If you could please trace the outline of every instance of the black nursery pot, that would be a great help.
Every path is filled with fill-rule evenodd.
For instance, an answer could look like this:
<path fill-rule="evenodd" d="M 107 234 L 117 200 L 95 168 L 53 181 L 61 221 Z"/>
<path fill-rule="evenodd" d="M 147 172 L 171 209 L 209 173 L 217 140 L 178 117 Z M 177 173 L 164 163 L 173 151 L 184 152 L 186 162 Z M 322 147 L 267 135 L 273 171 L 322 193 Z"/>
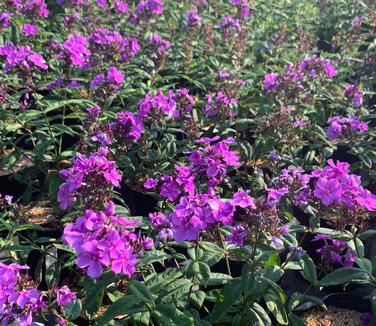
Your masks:
<path fill-rule="evenodd" d="M 363 313 L 367 313 L 371 311 L 371 305 L 370 301 L 358 295 L 349 293 L 334 293 L 329 295 L 324 299 L 324 303 L 328 306 L 334 306 L 338 308 L 343 308 L 357 311 Z"/>
<path fill-rule="evenodd" d="M 359 158 L 356 155 L 348 153 L 349 149 L 350 151 L 350 146 L 345 144 L 340 144 L 336 146 L 338 147 L 337 148 L 333 153 L 331 158 L 335 161 L 348 162 L 346 163 L 353 164 L 359 162 Z"/>
<path fill-rule="evenodd" d="M 241 272 L 245 262 L 241 262 L 233 260 L 229 260 L 229 264 L 232 277 L 239 277 L 241 276 Z M 221 259 L 221 260 L 212 266 L 211 269 L 212 272 L 227 274 L 228 274 L 227 264 L 225 259 Z"/>
<path fill-rule="evenodd" d="M 151 213 L 155 212 L 155 207 L 158 201 L 153 197 L 144 193 L 137 191 L 127 186 L 124 182 L 120 188 L 120 192 L 124 200 L 129 208 L 132 215 L 139 216 L 147 216 Z"/>
<path fill-rule="evenodd" d="M 22 184 L 15 180 L 9 175 L 1 175 L 0 173 L 0 194 L 13 196 L 14 200 L 19 199 L 22 195 L 24 190 Z"/>

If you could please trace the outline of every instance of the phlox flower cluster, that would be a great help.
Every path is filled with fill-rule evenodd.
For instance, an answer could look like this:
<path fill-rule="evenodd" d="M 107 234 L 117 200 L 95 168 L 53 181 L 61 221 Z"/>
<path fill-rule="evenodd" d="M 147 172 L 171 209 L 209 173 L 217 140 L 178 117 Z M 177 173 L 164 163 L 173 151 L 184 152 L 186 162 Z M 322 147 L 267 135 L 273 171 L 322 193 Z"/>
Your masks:
<path fill-rule="evenodd" d="M 325 59 L 317 56 L 312 56 L 312 57 L 302 60 L 294 67 L 290 64 L 287 65 L 285 71 L 281 74 L 276 73 L 274 72 L 265 74 L 263 81 L 263 85 L 266 93 L 270 93 L 276 90 L 282 89 L 290 93 L 303 91 L 304 87 L 302 83 L 304 77 L 311 79 L 315 79 L 319 77 L 325 77 L 332 80 L 336 75 L 336 68 L 329 59 Z"/>
<path fill-rule="evenodd" d="M 249 191 L 241 190 L 233 194 L 233 199 L 229 202 L 235 207 L 237 207 L 236 214 L 236 220 L 241 222 L 239 222 L 233 226 L 232 225 L 231 234 L 225 238 L 229 243 L 234 244 L 240 247 L 244 245 L 256 242 L 265 242 L 270 244 L 278 250 L 285 248 L 281 237 L 288 233 L 289 229 L 287 225 L 282 225 L 278 215 L 277 202 L 268 198 L 261 197 L 255 201 L 249 194 Z"/>
<path fill-rule="evenodd" d="M 43 0 L 6 0 L 7 4 L 11 7 L 13 7 L 16 12 L 23 15 L 28 18 L 33 19 L 37 18 L 35 17 L 47 18 L 49 14 L 49 10 L 47 8 L 47 3 Z"/>
<path fill-rule="evenodd" d="M 331 125 L 327 128 L 326 135 L 330 140 L 334 140 L 344 135 L 344 134 L 348 134 L 352 137 L 356 132 L 363 133 L 368 131 L 368 126 L 366 123 L 359 120 L 353 116 L 348 118 L 344 117 L 335 116 L 328 119 L 328 123 Z"/>
<path fill-rule="evenodd" d="M 59 54 L 63 57 L 65 51 L 67 57 L 72 64 L 82 68 L 88 65 L 90 58 L 91 52 L 88 47 L 88 39 L 85 37 L 77 34 L 73 34 L 63 43 L 62 47 L 63 53 Z"/>
<path fill-rule="evenodd" d="M 101 59 L 104 58 L 105 60 L 114 58 L 115 56 L 121 62 L 130 60 L 132 58 L 136 55 L 140 48 L 139 41 L 134 37 L 128 36 L 124 36 L 120 35 L 117 31 L 110 30 L 106 28 L 100 27 L 95 27 L 88 39 L 89 47 L 90 51 L 94 54 Z"/>
<path fill-rule="evenodd" d="M 14 264 L 6 265 L 0 262 L 0 323 L 3 325 L 9 325 L 13 322 L 16 321 L 18 325 L 25 326 L 31 326 L 33 323 L 33 315 L 46 305 L 43 301 L 43 294 L 37 290 L 36 285 L 30 280 L 26 274 L 21 273 L 21 271 L 27 271 L 30 267 L 23 265 Z"/>
<path fill-rule="evenodd" d="M 198 143 L 205 144 L 205 147 L 201 150 L 194 151 L 188 156 L 194 175 L 199 177 L 201 182 L 206 184 L 210 187 L 214 187 L 222 182 L 227 173 L 228 167 L 236 167 L 240 166 L 240 158 L 236 152 L 230 149 L 230 145 L 234 143 L 234 139 L 230 138 L 218 141 L 219 137 L 217 136 L 212 138 L 202 138 L 195 141 Z"/>
<path fill-rule="evenodd" d="M 13 15 L 12 13 L 8 12 L 1 12 L 0 15 L 0 28 L 4 28 L 9 27 L 11 22 L 10 19 Z"/>
<path fill-rule="evenodd" d="M 370 193 L 371 192 L 361 186 L 361 178 L 354 174 L 350 174 L 350 167 L 348 163 L 338 161 L 334 164 L 333 160 L 329 160 L 328 165 L 321 169 L 314 170 L 311 174 L 311 177 L 316 179 L 313 196 L 317 198 L 326 206 L 343 207 L 349 211 L 364 210 L 369 212 L 376 210 L 376 196 Z"/>
<path fill-rule="evenodd" d="M 322 263 L 326 265 L 339 265 L 343 267 L 352 267 L 354 263 L 356 258 L 356 254 L 349 248 L 347 242 L 340 240 L 335 239 L 331 239 L 329 235 L 323 234 L 319 234 L 311 241 L 324 241 L 324 245 L 320 248 L 315 251 L 320 254 Z"/>
<path fill-rule="evenodd" d="M 63 238 L 64 242 L 70 245 L 77 254 L 76 264 L 85 271 L 89 277 L 96 278 L 100 276 L 105 268 L 109 268 L 115 273 L 121 273 L 127 276 L 130 276 L 135 273 L 138 260 L 137 254 L 152 247 L 153 242 L 150 238 L 142 239 L 140 234 L 134 233 L 133 228 L 140 222 L 126 219 L 115 215 L 115 205 L 111 202 L 109 202 L 103 211 L 86 210 L 83 216 L 80 216 L 75 222 L 66 226 L 64 230 Z"/>
<path fill-rule="evenodd" d="M 171 223 L 167 216 L 163 213 L 150 213 L 149 215 L 149 219 L 154 230 L 157 231 L 158 235 L 158 240 L 163 241 L 170 240 L 168 239 L 173 239 L 173 232 L 171 228 Z"/>
<path fill-rule="evenodd" d="M 149 114 L 153 112 L 158 116 L 164 115 L 176 119 L 180 117 L 185 113 L 192 111 L 192 107 L 195 103 L 194 98 L 189 94 L 188 90 L 183 88 L 175 91 L 170 90 L 165 96 L 162 91 L 158 91 L 155 95 L 151 92 L 147 93 L 146 97 L 139 102 L 139 110 L 137 116 L 138 118 L 142 119 L 146 118 Z"/>
<path fill-rule="evenodd" d="M 123 143 L 127 144 L 140 139 L 142 132 L 144 128 L 141 120 L 131 112 L 124 111 L 117 113 L 117 118 L 115 122 L 111 124 L 111 129 L 115 138 L 120 144 Z"/>
<path fill-rule="evenodd" d="M 200 26 L 201 24 L 201 18 L 198 13 L 197 7 L 194 7 L 194 8 L 187 12 L 186 16 L 187 18 L 187 22 L 186 24 L 188 28 L 196 28 Z"/>
<path fill-rule="evenodd" d="M 222 30 L 224 35 L 226 38 L 237 34 L 240 33 L 241 29 L 241 24 L 239 20 L 231 16 L 225 16 L 219 24 L 219 26 Z"/>
<path fill-rule="evenodd" d="M 4 46 L 0 47 L 0 57 L 5 57 L 4 71 L 7 72 L 13 69 L 17 69 L 23 72 L 32 72 L 33 69 L 38 69 L 45 70 L 49 68 L 46 62 L 42 55 L 34 52 L 29 46 L 17 45 L 17 46 L 7 42 Z"/>
<path fill-rule="evenodd" d="M 136 23 L 139 21 L 146 21 L 148 20 L 155 15 L 162 15 L 163 13 L 163 1 L 161 0 L 140 0 L 137 4 L 135 10 L 135 11 L 131 16 L 131 23 Z"/>
<path fill-rule="evenodd" d="M 9 195 L 2 195 L 0 192 L 0 210 L 5 207 L 8 206 L 12 205 L 12 203 L 13 197 Z"/>
<path fill-rule="evenodd" d="M 170 47 L 171 45 L 169 41 L 163 39 L 160 35 L 156 34 L 152 34 L 149 39 L 149 44 L 151 49 L 159 56 L 163 55 Z"/>
<path fill-rule="evenodd" d="M 347 85 L 344 90 L 344 94 L 351 102 L 354 107 L 359 107 L 361 106 L 363 102 L 363 98 L 364 92 L 358 88 L 359 87 L 355 84 L 349 84 L 351 85 Z"/>
<path fill-rule="evenodd" d="M 99 88 L 102 90 L 104 89 L 109 93 L 116 92 L 118 88 L 123 82 L 125 77 L 123 73 L 117 68 L 113 66 L 112 66 L 108 69 L 106 74 L 99 74 L 93 77 L 93 78 L 90 82 L 90 88 L 94 89 Z"/>
<path fill-rule="evenodd" d="M 199 194 L 192 196 L 187 196 L 181 197 L 179 203 L 174 208 L 173 212 L 168 216 L 171 224 L 174 238 L 177 241 L 192 240 L 196 240 L 202 230 L 208 230 L 209 227 L 219 223 L 226 225 L 231 224 L 233 218 L 234 206 L 229 201 L 225 201 L 217 197 L 213 194 Z"/>
<path fill-rule="evenodd" d="M 87 156 L 80 154 L 73 160 L 73 166 L 69 169 L 60 171 L 60 176 L 66 181 L 60 185 L 57 197 L 61 209 L 65 209 L 75 203 L 77 198 L 81 198 L 85 206 L 96 207 L 102 203 L 107 203 L 111 197 L 113 187 L 120 187 L 121 175 L 116 168 L 115 162 L 107 159 L 109 152 L 106 147 L 102 147 L 99 151 Z"/>
<path fill-rule="evenodd" d="M 310 57 L 299 62 L 297 67 L 301 72 L 305 72 L 310 78 L 314 79 L 318 77 L 319 75 L 323 75 L 330 79 L 334 78 L 337 74 L 335 66 L 333 65 L 329 59 L 325 59 L 321 57 L 315 55 Z"/>
<path fill-rule="evenodd" d="M 209 117 L 214 117 L 218 116 L 223 118 L 232 117 L 236 116 L 236 112 L 234 107 L 238 102 L 236 98 L 230 98 L 226 96 L 223 92 L 219 91 L 213 96 L 209 94 L 206 95 L 207 102 L 203 110 L 204 113 Z"/>
<path fill-rule="evenodd" d="M 231 3 L 234 6 L 238 8 L 238 13 L 240 17 L 244 18 L 249 16 L 250 12 L 250 5 L 248 1 L 249 0 L 232 0 Z"/>
<path fill-rule="evenodd" d="M 174 171 L 172 175 L 165 174 L 159 179 L 148 178 L 144 184 L 145 189 L 152 189 L 158 187 L 161 196 L 173 202 L 179 200 L 180 196 L 184 196 L 193 197 L 196 191 L 196 184 L 205 186 L 207 193 L 213 192 L 213 188 L 221 183 L 226 175 L 228 167 L 236 167 L 240 165 L 239 160 L 239 156 L 233 151 L 231 151 L 229 146 L 234 140 L 228 139 L 217 142 L 220 137 L 204 138 L 198 140 L 199 143 L 207 143 L 203 150 L 198 150 L 190 153 L 188 157 L 189 165 L 186 166 L 175 164 Z"/>

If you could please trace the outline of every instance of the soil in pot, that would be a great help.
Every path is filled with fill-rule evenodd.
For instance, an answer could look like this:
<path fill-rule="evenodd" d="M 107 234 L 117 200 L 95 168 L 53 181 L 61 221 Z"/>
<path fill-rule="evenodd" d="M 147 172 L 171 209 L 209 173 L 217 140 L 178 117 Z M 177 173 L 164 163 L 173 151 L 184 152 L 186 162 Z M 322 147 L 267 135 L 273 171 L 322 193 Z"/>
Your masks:
<path fill-rule="evenodd" d="M 343 308 L 338 308 L 333 306 L 329 306 L 327 311 L 319 309 L 315 309 L 308 312 L 304 314 L 303 319 L 305 325 L 310 326 L 363 326 L 361 318 L 363 314 L 356 311 Z"/>

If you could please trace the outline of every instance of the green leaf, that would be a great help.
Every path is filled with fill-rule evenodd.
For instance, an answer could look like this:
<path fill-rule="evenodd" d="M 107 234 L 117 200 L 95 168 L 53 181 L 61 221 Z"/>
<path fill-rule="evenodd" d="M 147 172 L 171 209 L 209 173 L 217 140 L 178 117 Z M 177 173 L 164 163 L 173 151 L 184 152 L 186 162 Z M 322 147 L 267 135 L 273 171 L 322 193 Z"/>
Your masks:
<path fill-rule="evenodd" d="M 133 295 L 128 295 L 121 298 L 108 307 L 106 311 L 96 320 L 95 325 L 98 326 L 103 326 L 108 324 L 108 322 L 117 317 L 122 315 L 129 314 L 130 312 L 137 313 L 146 311 L 146 308 L 142 307 L 143 306 L 138 305 L 138 299 Z"/>
<path fill-rule="evenodd" d="M 181 326 L 194 326 L 194 319 L 182 312 L 173 305 L 167 304 L 160 304 L 152 311 L 152 315 L 158 323 L 158 325 Z"/>
<path fill-rule="evenodd" d="M 356 262 L 360 269 L 370 275 L 372 274 L 372 264 L 370 260 L 366 258 L 356 258 Z"/>
<path fill-rule="evenodd" d="M 89 314 L 93 314 L 97 312 L 101 304 L 105 288 L 116 280 L 115 274 L 111 272 L 106 272 L 101 275 L 100 279 L 94 280 L 87 278 L 85 286 L 85 295 L 84 308 Z"/>
<path fill-rule="evenodd" d="M 152 293 L 155 293 L 161 290 L 166 288 L 169 284 L 173 282 L 177 279 L 184 275 L 184 274 L 175 268 L 172 268 L 160 273 L 152 275 L 146 279 L 145 284 Z"/>
<path fill-rule="evenodd" d="M 77 319 L 80 315 L 82 307 L 81 301 L 78 299 L 77 299 L 64 306 L 63 310 L 64 310 L 65 315 L 71 319 L 72 320 Z"/>
<path fill-rule="evenodd" d="M 148 326 L 150 321 L 150 313 L 149 311 L 145 311 L 145 312 L 136 313 L 132 315 L 132 325 L 139 326 Z"/>
<path fill-rule="evenodd" d="M 264 308 L 257 303 L 255 302 L 254 301 L 252 309 L 255 311 L 262 320 L 264 324 L 264 325 L 269 326 L 273 325 L 272 324 L 272 322 L 270 318 Z"/>
<path fill-rule="evenodd" d="M 219 261 L 224 257 L 224 250 L 214 243 L 204 241 L 200 243 L 200 247 L 204 250 L 203 256 L 202 256 L 201 260 L 210 266 L 212 266 Z"/>
<path fill-rule="evenodd" d="M 368 282 L 369 281 L 369 277 L 366 272 L 362 271 L 361 269 L 355 268 L 340 268 L 331 273 L 320 280 L 319 285 L 322 286 L 330 286 L 349 283 L 360 283 L 360 284 L 364 283 L 364 284 Z"/>
<path fill-rule="evenodd" d="M 211 313 L 210 318 L 211 322 L 216 322 L 223 318 L 230 308 L 240 299 L 242 292 L 242 281 L 238 278 L 229 282 L 223 289 L 219 295 Z"/>
<path fill-rule="evenodd" d="M 308 295 L 300 294 L 302 293 L 294 292 L 290 297 L 288 301 L 288 307 L 289 311 L 292 311 L 302 304 L 308 302 L 314 303 L 315 304 L 324 308 L 326 308 L 324 302 L 320 299 L 316 297 Z"/>
<path fill-rule="evenodd" d="M 204 285 L 206 285 L 211 276 L 210 267 L 206 264 L 204 262 L 198 261 L 194 261 L 189 264 L 189 265 L 187 269 L 187 276 L 189 277 L 193 277 L 199 282 Z"/>
<path fill-rule="evenodd" d="M 305 326 L 306 324 L 304 322 L 299 316 L 293 314 L 289 316 L 289 318 L 291 326 Z"/>
<path fill-rule="evenodd" d="M 129 285 L 129 287 L 130 293 L 134 295 L 138 300 L 150 303 L 153 303 L 154 301 L 153 296 L 145 285 L 144 283 L 134 280 Z"/>
<path fill-rule="evenodd" d="M 317 274 L 316 267 L 312 259 L 307 255 L 304 255 L 299 257 L 299 261 L 302 268 L 302 273 L 304 278 L 312 284 L 315 285 L 317 282 Z"/>
<path fill-rule="evenodd" d="M 267 306 L 278 322 L 282 325 L 288 325 L 288 319 L 286 311 L 280 298 L 277 294 L 271 291 L 264 296 L 264 298 Z"/>
<path fill-rule="evenodd" d="M 201 308 L 202 305 L 205 299 L 205 292 L 201 291 L 193 291 L 190 295 L 190 300 L 197 308 Z"/>

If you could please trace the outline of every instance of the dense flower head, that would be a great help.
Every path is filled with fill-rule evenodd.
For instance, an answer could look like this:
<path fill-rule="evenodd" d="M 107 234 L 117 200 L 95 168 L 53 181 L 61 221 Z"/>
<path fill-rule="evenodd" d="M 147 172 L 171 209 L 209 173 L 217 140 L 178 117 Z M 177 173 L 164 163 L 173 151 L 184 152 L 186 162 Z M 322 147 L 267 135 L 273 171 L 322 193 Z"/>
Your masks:
<path fill-rule="evenodd" d="M 59 306 L 64 306 L 76 299 L 76 294 L 71 291 L 67 285 L 64 285 L 57 290 L 57 302 Z"/>
<path fill-rule="evenodd" d="M 204 139 L 205 142 L 208 141 L 207 145 L 205 146 L 203 150 L 199 150 L 192 152 L 189 156 L 189 158 L 194 174 L 206 181 L 209 187 L 214 187 L 222 182 L 227 172 L 228 167 L 235 167 L 240 166 L 239 157 L 236 152 L 230 150 L 230 146 L 233 142 L 233 139 L 229 138 L 215 143 L 213 140 L 208 140 Z"/>
<path fill-rule="evenodd" d="M 117 118 L 116 122 L 112 123 L 111 128 L 116 139 L 120 142 L 124 142 L 128 143 L 131 142 L 136 141 L 141 138 L 141 135 L 143 130 L 143 126 L 142 121 L 131 112 L 124 111 L 117 113 Z"/>
<path fill-rule="evenodd" d="M 359 120 L 353 116 L 348 118 L 346 117 L 341 117 L 335 116 L 328 119 L 328 123 L 331 125 L 327 129 L 326 134 L 329 139 L 334 140 L 340 137 L 344 134 L 352 136 L 357 132 L 362 133 L 368 131 L 368 126 L 366 123 Z"/>
<path fill-rule="evenodd" d="M 191 28 L 192 28 L 200 26 L 201 22 L 201 18 L 198 14 L 197 8 L 195 6 L 192 10 L 188 11 L 186 15 L 187 19 L 187 26 Z"/>
<path fill-rule="evenodd" d="M 101 27 L 95 27 L 88 39 L 89 45 L 91 52 L 97 56 L 102 57 L 106 59 L 111 58 L 118 56 L 120 61 L 125 61 L 133 58 L 140 49 L 140 45 L 137 39 L 133 37 L 129 36 L 122 36 L 116 31 Z"/>
<path fill-rule="evenodd" d="M 229 201 L 225 201 L 212 194 L 198 194 L 194 196 L 187 196 L 181 197 L 179 203 L 174 207 L 174 211 L 168 216 L 171 223 L 173 233 L 175 241 L 196 240 L 202 230 L 207 230 L 210 225 L 214 225 L 220 223 L 227 225 L 231 224 L 233 218 L 234 208 Z"/>
<path fill-rule="evenodd" d="M 232 0 L 231 4 L 236 7 L 238 8 L 239 15 L 242 17 L 246 17 L 249 16 L 250 12 L 250 7 L 248 0 Z"/>
<path fill-rule="evenodd" d="M 311 174 L 312 177 L 317 178 L 315 183 L 314 192 L 314 196 L 320 199 L 325 206 L 333 205 L 332 206 L 344 207 L 348 210 L 353 211 L 355 210 L 376 211 L 376 196 L 372 194 L 361 186 L 361 181 L 360 177 L 354 174 L 350 174 L 349 164 L 345 162 L 335 162 L 332 160 L 328 160 L 328 165 L 321 169 L 314 170 Z"/>
<path fill-rule="evenodd" d="M 0 27 L 1 27 L 5 28 L 10 26 L 10 17 L 14 14 L 7 12 L 0 12 Z"/>
<path fill-rule="evenodd" d="M 158 240 L 163 241 L 170 240 L 168 239 L 173 239 L 173 232 L 171 229 L 171 223 L 167 216 L 165 214 L 161 213 L 149 213 L 149 218 L 154 230 L 158 232 Z"/>
<path fill-rule="evenodd" d="M 38 29 L 37 25 L 33 24 L 25 24 L 22 29 L 23 34 L 30 37 L 36 35 L 38 31 Z"/>
<path fill-rule="evenodd" d="M 352 28 L 356 29 L 360 28 L 363 22 L 364 22 L 364 18 L 362 17 L 355 17 L 352 21 Z"/>
<path fill-rule="evenodd" d="M 347 85 L 344 90 L 344 94 L 351 102 L 354 107 L 359 107 L 361 106 L 363 102 L 363 98 L 364 92 L 360 90 L 356 84 L 349 84 L 351 85 Z"/>
<path fill-rule="evenodd" d="M 165 96 L 162 91 L 158 91 L 155 95 L 151 92 L 148 92 L 144 99 L 139 102 L 139 110 L 137 115 L 141 120 L 153 112 L 158 115 L 162 114 L 172 118 L 176 118 L 180 117 L 180 112 L 176 107 L 176 103 L 174 97 L 174 93 L 171 91 Z"/>
<path fill-rule="evenodd" d="M 107 72 L 106 80 L 110 83 L 117 87 L 117 86 L 121 85 L 124 80 L 124 74 L 119 70 L 115 67 L 110 67 Z"/>
<path fill-rule="evenodd" d="M 0 192 L 0 210 L 5 207 L 8 206 L 12 205 L 13 197 L 14 196 L 6 195 L 2 195 Z"/>
<path fill-rule="evenodd" d="M 122 273 L 127 276 L 134 274 L 136 270 L 135 266 L 138 261 L 137 254 L 142 251 L 150 248 L 150 238 L 143 239 L 140 234 L 134 233 L 133 228 L 140 223 L 134 220 L 128 220 L 122 217 L 116 216 L 115 205 L 110 201 L 103 211 L 86 210 L 83 216 L 80 216 L 75 223 L 69 224 L 65 227 L 63 237 L 64 242 L 70 245 L 77 254 L 76 264 L 80 267 L 84 269 L 89 277 L 96 278 L 100 276 L 105 268 L 109 268 L 116 273 Z"/>
<path fill-rule="evenodd" d="M 150 37 L 149 42 L 150 46 L 154 49 L 157 54 L 160 55 L 164 54 L 170 47 L 171 45 L 169 41 L 163 39 L 160 35 L 156 34 L 152 34 Z"/>
<path fill-rule="evenodd" d="M 326 265 L 333 265 L 337 264 L 346 267 L 352 267 L 354 263 L 356 258 L 356 254 L 349 248 L 347 242 L 340 240 L 335 239 L 331 239 L 329 235 L 323 234 L 319 234 L 311 241 L 324 241 L 324 245 L 320 248 L 315 251 L 321 255 L 322 264 L 323 263 Z"/>
<path fill-rule="evenodd" d="M 12 69 L 17 69 L 29 71 L 35 68 L 45 70 L 49 68 L 43 56 L 37 53 L 33 52 L 29 46 L 25 46 L 19 45 L 16 46 L 11 43 L 8 43 L 1 47 L 0 48 L 0 57 L 5 57 L 5 62 L 4 71 L 8 71 Z"/>
<path fill-rule="evenodd" d="M 43 18 L 47 18 L 49 14 L 49 12 L 47 8 L 47 3 L 43 0 L 9 0 L 8 3 L 10 7 L 14 7 L 15 11 L 18 13 L 23 15 L 27 17 L 27 18 L 34 19 L 39 16 Z"/>
<path fill-rule="evenodd" d="M 208 117 L 212 117 L 219 116 L 223 118 L 230 117 L 235 117 L 236 113 L 234 106 L 238 102 L 236 98 L 230 98 L 222 92 L 217 92 L 214 97 L 208 93 L 206 96 L 207 102 L 205 106 L 203 111 Z"/>
<path fill-rule="evenodd" d="M 163 13 L 163 1 L 161 0 L 140 0 L 137 4 L 133 15 L 131 21 L 132 23 L 136 23 L 137 21 L 144 20 L 146 21 L 150 17 L 154 15 L 162 15 Z"/>
<path fill-rule="evenodd" d="M 26 274 L 21 273 L 21 271 L 26 271 L 30 268 L 25 265 L 19 265 L 14 263 L 7 265 L 0 262 L 0 321 L 2 325 L 8 325 L 14 322 L 22 326 L 31 326 L 33 321 L 33 315 L 46 305 L 43 299 L 43 294 L 37 290 L 36 286 L 33 282 L 29 280 Z"/>
<path fill-rule="evenodd" d="M 331 79 L 335 77 L 336 75 L 336 69 L 329 59 L 325 59 L 321 57 L 315 55 L 303 60 L 298 63 L 298 67 L 300 71 L 307 73 L 310 78 L 314 79 L 318 77 L 320 75 L 325 75 L 329 78 Z"/>
<path fill-rule="evenodd" d="M 121 174 L 117 171 L 115 162 L 107 159 L 106 157 L 109 153 L 107 147 L 102 147 L 99 151 L 87 156 L 80 154 L 73 160 L 73 166 L 67 170 L 60 171 L 60 176 L 65 179 L 64 183 L 60 185 L 59 190 L 57 195 L 57 199 L 60 205 L 61 209 L 65 210 L 75 202 L 77 198 L 82 198 L 85 205 L 93 205 L 107 202 L 111 196 L 112 188 L 120 186 Z"/>
<path fill-rule="evenodd" d="M 90 58 L 91 52 L 88 47 L 88 41 L 86 37 L 77 34 L 73 34 L 63 43 L 63 49 L 67 51 L 70 60 L 72 64 L 81 67 L 83 67 L 88 64 Z"/>
<path fill-rule="evenodd" d="M 277 73 L 266 73 L 263 80 L 263 85 L 266 92 L 268 93 L 278 88 L 280 84 L 278 80 L 279 78 L 279 74 Z"/>
<path fill-rule="evenodd" d="M 304 88 L 302 84 L 302 80 L 305 74 L 297 68 L 290 64 L 288 64 L 282 74 L 274 73 L 275 72 L 264 74 L 263 84 L 266 94 L 268 94 L 278 90 L 282 89 L 289 93 L 294 94 L 298 93 L 304 90 Z"/>
<path fill-rule="evenodd" d="M 282 170 L 279 176 L 274 179 L 273 178 L 272 187 L 266 189 L 268 193 L 268 200 L 273 203 L 277 203 L 284 197 L 289 194 L 291 195 L 293 200 L 296 205 L 303 205 L 307 204 L 309 200 L 311 195 L 310 183 L 310 176 L 306 174 L 302 168 L 292 166 Z"/>
<path fill-rule="evenodd" d="M 160 179 L 160 195 L 170 200 L 171 201 L 175 201 L 179 196 L 183 194 L 187 194 L 193 196 L 195 190 L 195 186 L 194 181 L 195 180 L 194 173 L 191 167 L 184 166 L 177 164 L 175 164 L 174 174 L 172 176 L 167 174 L 163 175 Z"/>
<path fill-rule="evenodd" d="M 239 33 L 241 30 L 241 25 L 239 19 L 237 19 L 231 16 L 226 16 L 220 21 L 219 26 L 222 29 L 225 36 L 230 36 Z"/>

